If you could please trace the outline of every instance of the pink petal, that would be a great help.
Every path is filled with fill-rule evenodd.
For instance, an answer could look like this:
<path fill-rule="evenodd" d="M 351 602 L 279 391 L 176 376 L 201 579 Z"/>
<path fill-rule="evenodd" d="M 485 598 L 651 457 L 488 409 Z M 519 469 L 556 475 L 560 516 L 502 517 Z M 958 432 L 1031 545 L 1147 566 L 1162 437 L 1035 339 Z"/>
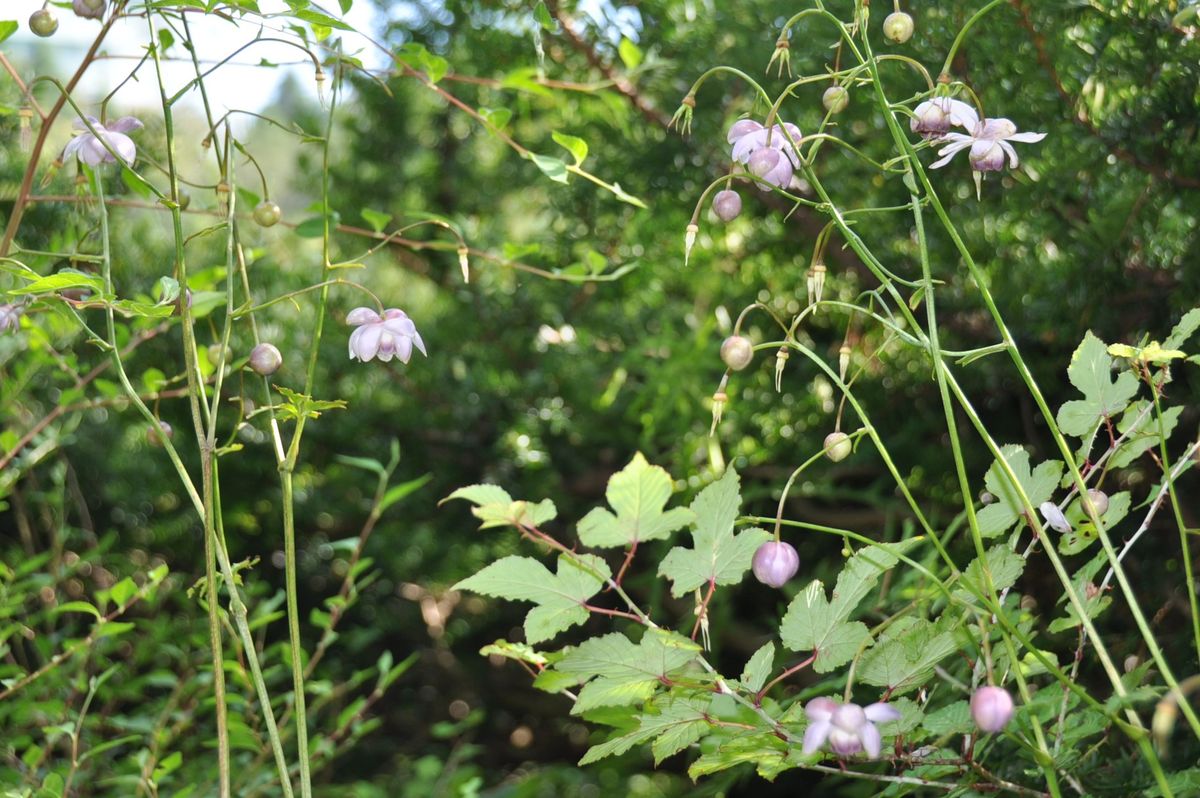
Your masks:
<path fill-rule="evenodd" d="M 1007 141 L 1001 140 L 997 142 L 997 143 L 1008 156 L 1010 167 L 1016 169 L 1019 165 L 1019 158 L 1015 149 Z"/>
<path fill-rule="evenodd" d="M 389 362 L 396 353 L 396 347 L 397 339 L 384 329 L 381 331 L 380 344 L 377 353 L 378 359 L 384 362 Z"/>
<path fill-rule="evenodd" d="M 967 103 L 952 99 L 947 99 L 942 107 L 945 112 L 949 115 L 951 124 L 972 130 L 978 125 L 979 118 L 974 107 Z"/>
<path fill-rule="evenodd" d="M 860 727 L 858 734 L 863 746 L 870 758 L 874 759 L 878 757 L 881 751 L 882 740 L 879 730 L 871 723 L 866 723 Z"/>
<path fill-rule="evenodd" d="M 747 119 L 743 119 L 734 123 L 729 130 L 727 136 L 727 142 L 733 144 L 743 137 L 748 134 L 762 129 L 762 125 L 754 120 Z"/>
<path fill-rule="evenodd" d="M 1013 141 L 1023 143 L 1034 143 L 1039 142 L 1046 137 L 1046 133 L 1027 132 L 1023 133 L 1016 133 L 1006 137 L 1009 141 Z"/>
<path fill-rule="evenodd" d="M 352 325 L 359 325 L 381 321 L 380 315 L 370 308 L 366 307 L 356 307 L 347 314 L 346 323 Z"/>
<path fill-rule="evenodd" d="M 412 342 L 421 353 L 427 357 L 428 356 L 422 339 L 419 333 L 414 331 L 412 338 Z"/>
<path fill-rule="evenodd" d="M 946 138 L 948 139 L 952 136 L 961 136 L 961 139 L 941 149 L 938 154 L 944 156 L 930 165 L 931 169 L 939 168 L 949 163 L 956 154 L 972 145 L 972 139 L 960 134 L 947 134 Z"/>
<path fill-rule="evenodd" d="M 395 349 L 396 355 L 402 363 L 407 364 L 411 357 L 413 345 L 413 339 L 408 336 L 395 338 Z"/>
<path fill-rule="evenodd" d="M 124 134 L 137 130 L 142 129 L 144 126 L 142 122 L 136 118 L 131 116 L 125 116 L 109 123 L 105 126 L 108 131 Z"/>
<path fill-rule="evenodd" d="M 401 337 L 409 337 L 415 333 L 416 329 L 414 323 L 406 317 L 400 318 L 387 318 L 385 314 L 385 318 L 382 323 L 385 329 L 392 334 Z"/>
<path fill-rule="evenodd" d="M 879 702 L 866 706 L 864 710 L 866 717 L 873 722 L 886 722 L 898 720 L 902 716 L 900 711 L 893 705 L 883 702 Z"/>
<path fill-rule="evenodd" d="M 825 697 L 819 697 L 809 702 L 805 707 L 805 714 L 810 721 L 829 721 L 838 707 L 838 703 L 832 699 Z"/>
<path fill-rule="evenodd" d="M 109 131 L 105 136 L 107 142 L 117 154 L 123 162 L 131 165 L 136 158 L 136 146 L 130 138 L 122 133 Z M 109 160 L 113 156 L 109 153 Z"/>
<path fill-rule="evenodd" d="M 810 755 L 820 749 L 827 739 L 832 728 L 831 724 L 828 719 L 823 720 L 816 720 L 810 723 L 805 732 L 803 744 L 803 754 Z"/>
<path fill-rule="evenodd" d="M 382 325 L 374 324 L 369 324 L 361 327 L 355 334 L 361 334 L 356 347 L 356 351 L 361 361 L 366 362 L 375 357 L 380 352 L 381 341 L 384 331 Z"/>

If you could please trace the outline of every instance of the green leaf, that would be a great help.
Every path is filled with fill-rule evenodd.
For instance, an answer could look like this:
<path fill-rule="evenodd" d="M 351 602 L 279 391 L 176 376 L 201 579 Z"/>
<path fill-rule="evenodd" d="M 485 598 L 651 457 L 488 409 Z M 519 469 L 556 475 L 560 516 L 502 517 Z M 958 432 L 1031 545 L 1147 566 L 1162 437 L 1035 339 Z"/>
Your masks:
<path fill-rule="evenodd" d="M 159 765 L 153 769 L 153 780 L 157 782 L 164 778 L 182 765 L 183 759 L 181 752 L 176 751 L 160 760 Z"/>
<path fill-rule="evenodd" d="M 983 508 L 977 516 L 982 537 L 994 537 L 1005 532 L 1021 517 L 1024 506 L 998 460 L 989 469 L 985 477 L 986 489 L 996 498 L 993 503 Z M 1001 448 L 1002 456 L 1013 472 L 1028 498 L 1032 507 L 1036 508 L 1051 497 L 1061 477 L 1063 466 L 1061 461 L 1053 460 L 1042 463 L 1031 471 L 1029 453 L 1021 446 L 1010 444 Z"/>
<path fill-rule="evenodd" d="M 958 701 L 927 714 L 921 726 L 932 735 L 938 736 L 964 734 L 973 731 L 975 727 L 968 701 Z"/>
<path fill-rule="evenodd" d="M 554 32 L 555 28 L 555 22 L 543 0 L 539 0 L 534 10 L 535 19 L 542 28 L 544 30 L 548 32 Z"/>
<path fill-rule="evenodd" d="M 1089 331 L 1073 354 L 1067 371 L 1070 382 L 1084 395 L 1085 399 L 1068 401 L 1061 406 L 1057 415 L 1058 424 L 1063 433 L 1083 438 L 1090 435 L 1099 421 L 1104 418 L 1110 418 L 1123 411 L 1138 390 L 1138 382 L 1132 373 L 1125 371 L 1120 373 L 1114 381 L 1111 374 L 1113 360 L 1103 342 Z"/>
<path fill-rule="evenodd" d="M 368 222 L 376 233 L 382 233 L 394 217 L 390 214 L 384 213 L 367 208 L 364 208 L 359 212 L 363 219 Z"/>
<path fill-rule="evenodd" d="M 590 547 L 617 547 L 650 540 L 664 539 L 693 519 L 692 511 L 684 508 L 676 508 L 664 513 L 664 508 L 672 492 L 672 480 L 664 468 L 650 465 L 641 453 L 637 453 L 627 467 L 610 477 L 605 496 L 616 514 L 604 508 L 595 508 L 579 522 L 578 531 L 581 542 Z"/>
<path fill-rule="evenodd" d="M 694 659 L 700 647 L 688 639 L 670 631 L 649 629 L 636 645 L 621 633 L 613 633 L 588 640 L 569 652 L 553 667 L 556 671 L 576 678 L 577 682 L 583 684 L 571 713 L 578 714 L 597 707 L 630 705 L 646 701 L 656 689 L 668 681 L 668 676 Z"/>
<path fill-rule="evenodd" d="M 1142 415 L 1150 405 L 1149 400 L 1138 400 L 1129 406 L 1117 425 L 1118 434 L 1129 437 L 1110 458 L 1109 467 L 1115 469 L 1125 468 L 1150 449 L 1157 446 L 1161 438 L 1159 434 L 1159 423 L 1152 411 Z M 1175 406 L 1164 410 L 1162 416 L 1162 427 L 1168 438 L 1177 425 L 1183 406 Z"/>
<path fill-rule="evenodd" d="M 552 136 L 553 140 L 568 151 L 574 159 L 575 166 L 579 166 L 586 159 L 589 149 L 587 143 L 583 139 L 573 136 L 553 131 Z"/>
<path fill-rule="evenodd" d="M 127 577 L 114 584 L 109 590 L 109 595 L 113 602 L 118 606 L 124 605 L 137 594 L 138 588 L 136 584 L 131 578 Z"/>
<path fill-rule="evenodd" d="M 623 37 L 618 46 L 618 54 L 626 68 L 630 70 L 636 69 L 642 62 L 644 57 L 639 47 L 629 39 Z"/>
<path fill-rule="evenodd" d="M 432 479 L 432 474 L 427 474 L 418 478 L 393 486 L 385 493 L 380 502 L 378 512 L 381 513 L 421 488 Z"/>
<path fill-rule="evenodd" d="M 483 656 L 499 656 L 543 667 L 549 662 L 547 656 L 526 643 L 514 642 L 500 639 L 484 647 L 478 652 Z"/>
<path fill-rule="evenodd" d="M 769 641 L 757 650 L 752 656 L 745 667 L 740 680 L 747 690 L 756 692 L 761 690 L 774 667 L 775 651 L 775 644 Z"/>
<path fill-rule="evenodd" d="M 352 27 L 346 23 L 336 18 L 329 15 L 310 8 L 306 8 L 293 12 L 296 18 L 310 23 L 315 26 L 321 26 L 346 31 L 353 31 Z"/>
<path fill-rule="evenodd" d="M 901 694 L 921 686 L 932 676 L 938 663 L 958 650 L 959 645 L 955 638 L 953 628 L 958 622 L 949 616 L 936 624 L 920 618 L 905 616 L 897 620 L 876 640 L 873 648 L 866 652 L 859 663 L 858 678 L 865 683 L 887 688 L 890 694 Z"/>
<path fill-rule="evenodd" d="M 481 484 L 458 489 L 443 500 L 464 499 L 478 506 L 472 508 L 472 513 L 483 521 L 479 529 L 484 529 L 502 526 L 520 526 L 535 527 L 558 516 L 554 502 L 548 499 L 536 504 L 524 501 L 514 501 L 508 493 L 498 486 Z"/>
<path fill-rule="evenodd" d="M 557 574 L 553 574 L 541 563 L 531 558 L 516 556 L 505 557 L 455 585 L 454 589 L 468 590 L 485 595 L 512 600 L 534 602 L 537 606 L 528 613 L 524 624 L 527 642 L 533 644 L 550 639 L 560 632 L 587 620 L 589 612 L 584 606 L 587 600 L 596 594 L 611 574 L 606 562 L 594 555 L 577 555 L 578 563 L 568 554 L 559 557 Z"/>
<path fill-rule="evenodd" d="M 660 711 L 655 714 L 649 713 L 639 716 L 639 728 L 590 748 L 579 762 L 581 766 L 595 762 L 606 757 L 624 753 L 637 745 L 653 739 L 652 749 L 656 764 L 693 743 L 710 727 L 707 718 L 709 699 L 701 698 L 666 696 L 658 707 Z"/>
<path fill-rule="evenodd" d="M 861 646 L 869 643 L 869 631 L 863 623 L 847 620 L 875 584 L 882 573 L 897 564 L 897 555 L 920 539 L 914 538 L 902 542 L 863 549 L 852 556 L 837 578 L 832 601 L 827 600 L 823 584 L 816 579 L 793 599 L 782 621 L 780 629 L 781 642 L 790 650 L 798 652 L 815 652 L 814 671 L 822 673 L 829 672 L 850 660 Z"/>
<path fill-rule="evenodd" d="M 704 775 L 709 775 L 745 763 L 754 763 L 763 778 L 771 779 L 780 772 L 791 766 L 786 763 L 787 751 L 787 744 L 772 734 L 754 734 L 746 736 L 734 738 L 723 744 L 714 751 L 707 751 L 689 766 L 687 775 L 694 780 Z"/>
<path fill-rule="evenodd" d="M 998 592 L 1011 587 L 1023 572 L 1026 562 L 1022 557 L 1014 552 L 1006 544 L 997 544 L 986 551 L 985 561 L 975 558 L 964 571 L 964 581 L 974 586 L 979 593 L 987 595 L 987 583 L 984 578 L 984 562 L 990 575 L 993 588 Z M 969 603 L 975 603 L 975 594 L 961 587 L 954 594 L 957 599 Z"/>
<path fill-rule="evenodd" d="M 437 83 L 449 71 L 449 62 L 444 58 L 429 52 L 421 43 L 409 42 L 403 46 L 397 55 L 398 59 L 414 70 L 423 73 L 431 83 Z"/>
<path fill-rule="evenodd" d="M 340 218 L 337 213 L 331 213 L 329 217 L 321 216 L 317 216 L 311 217 L 299 223 L 295 229 L 295 234 L 303 238 L 323 238 L 325 233 L 327 217 L 330 231 L 339 224 Z"/>
<path fill-rule="evenodd" d="M 772 536 L 763 529 L 750 529 L 735 535 L 734 526 L 740 509 L 739 479 L 734 469 L 729 469 L 721 479 L 704 489 L 692 503 L 691 510 L 695 517 L 692 535 L 694 547 L 690 549 L 679 546 L 672 548 L 659 566 L 658 573 L 672 581 L 672 596 L 679 597 L 711 582 L 720 585 L 738 584 L 749 568 L 755 551 Z"/>
<path fill-rule="evenodd" d="M 1200 327 L 1200 308 L 1195 308 L 1184 315 L 1175 326 L 1162 346 L 1167 349 L 1181 349 L 1186 342 Z"/>
<path fill-rule="evenodd" d="M 542 155 L 530 152 L 528 156 L 550 179 L 556 182 L 567 184 L 568 180 L 567 166 L 565 162 L 555 157 Z"/>
<path fill-rule="evenodd" d="M 102 293 L 103 282 L 100 277 L 71 269 L 64 269 L 56 273 L 35 279 L 29 284 L 8 290 L 8 294 L 19 295 L 49 293 L 70 288 L 87 288 L 97 294 Z"/>
<path fill-rule="evenodd" d="M 4 20 L 0 22 L 0 42 L 4 41 L 13 35 L 19 28 L 19 22 L 12 20 Z"/>
<path fill-rule="evenodd" d="M 322 412 L 334 409 L 346 409 L 346 400 L 317 400 L 307 395 L 296 392 L 276 384 L 275 388 L 287 401 L 276 406 L 276 416 L 281 420 L 296 420 L 303 416 L 314 419 L 320 416 Z"/>
<path fill-rule="evenodd" d="M 339 6 L 343 15 L 348 14 L 352 8 L 354 0 L 339 0 Z"/>
<path fill-rule="evenodd" d="M 478 111 L 481 116 L 489 125 L 497 130 L 503 130 L 511 119 L 513 112 L 507 108 L 494 108 L 480 107 Z"/>
<path fill-rule="evenodd" d="M 59 614 L 67 612 L 84 612 L 92 615 L 98 619 L 102 617 L 102 613 L 97 608 L 87 601 L 71 601 L 56 606 L 53 610 L 53 614 Z"/>

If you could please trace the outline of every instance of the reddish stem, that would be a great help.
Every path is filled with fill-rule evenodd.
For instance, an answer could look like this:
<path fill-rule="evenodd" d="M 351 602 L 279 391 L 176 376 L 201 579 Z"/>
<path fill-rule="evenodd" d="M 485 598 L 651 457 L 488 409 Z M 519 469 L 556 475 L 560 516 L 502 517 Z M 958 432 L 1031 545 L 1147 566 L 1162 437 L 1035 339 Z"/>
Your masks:
<path fill-rule="evenodd" d="M 776 684 L 796 672 L 811 665 L 816 660 L 816 651 L 811 656 L 798 664 L 785 670 L 778 676 L 763 687 L 755 696 L 755 702 L 756 706 L 760 706 L 763 698 L 768 691 Z"/>
<path fill-rule="evenodd" d="M 615 586 L 620 586 L 624 576 L 636 553 L 639 542 L 635 539 L 632 543 L 630 548 L 615 578 L 614 583 Z"/>
<path fill-rule="evenodd" d="M 707 592 L 702 601 L 700 608 L 698 609 L 697 616 L 690 638 L 694 641 L 702 623 L 706 617 L 709 603 L 715 590 L 715 579 L 710 578 Z"/>

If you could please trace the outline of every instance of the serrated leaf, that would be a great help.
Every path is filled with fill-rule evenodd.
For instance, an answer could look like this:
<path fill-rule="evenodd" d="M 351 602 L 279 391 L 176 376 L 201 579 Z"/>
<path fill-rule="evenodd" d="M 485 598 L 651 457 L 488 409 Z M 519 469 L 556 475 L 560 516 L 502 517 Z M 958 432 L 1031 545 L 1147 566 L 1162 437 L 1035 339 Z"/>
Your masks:
<path fill-rule="evenodd" d="M 971 715 L 968 701 L 957 701 L 926 715 L 922 724 L 923 728 L 934 736 L 969 733 L 975 729 L 975 725 Z"/>
<path fill-rule="evenodd" d="M 312 419 L 318 418 L 323 412 L 335 409 L 345 409 L 347 405 L 345 400 L 319 400 L 277 384 L 272 386 L 287 400 L 275 406 L 276 417 L 282 420 L 296 420 L 303 416 Z"/>
<path fill-rule="evenodd" d="M 774 667 L 775 649 L 774 642 L 769 641 L 757 650 L 752 656 L 745 667 L 740 680 L 748 690 L 756 692 L 761 690 Z"/>
<path fill-rule="evenodd" d="M 638 716 L 639 726 L 634 730 L 617 736 L 588 750 L 578 764 L 586 765 L 607 757 L 624 753 L 636 745 L 654 739 L 652 748 L 656 764 L 694 742 L 710 727 L 706 716 L 709 699 L 668 696 L 662 701 L 657 714 L 649 713 Z"/>
<path fill-rule="evenodd" d="M 595 508 L 580 521 L 578 531 L 581 542 L 590 547 L 616 547 L 649 540 L 664 539 L 693 519 L 692 511 L 684 508 L 676 508 L 664 513 L 664 508 L 672 492 L 672 480 L 664 468 L 650 465 L 641 453 L 637 453 L 627 467 L 612 476 L 607 486 L 606 497 L 615 514 L 604 508 Z"/>
<path fill-rule="evenodd" d="M 552 573 L 539 561 L 527 557 L 509 556 L 496 561 L 473 576 L 459 582 L 453 589 L 469 590 L 485 595 L 519 601 L 529 601 L 538 605 L 527 614 L 524 626 L 528 643 L 533 644 L 547 640 L 572 626 L 585 622 L 590 614 L 583 604 L 596 594 L 612 574 L 604 560 L 592 555 L 578 555 L 574 558 L 565 554 L 559 557 L 557 573 Z"/>
<path fill-rule="evenodd" d="M 579 166 L 587 157 L 589 150 L 586 140 L 574 136 L 554 131 L 551 133 L 553 140 L 569 152 L 574 159 L 574 165 Z"/>
<path fill-rule="evenodd" d="M 14 295 L 22 295 L 48 293 L 71 288 L 86 288 L 97 294 L 103 293 L 103 280 L 98 276 L 70 269 L 63 269 L 57 273 L 36 279 L 26 285 L 9 289 L 7 293 Z"/>
<path fill-rule="evenodd" d="M 673 547 L 659 565 L 658 574 L 672 580 L 672 595 L 678 597 L 712 582 L 718 585 L 738 584 L 749 568 L 755 551 L 772 536 L 763 529 L 749 529 L 735 535 L 734 526 L 740 509 L 739 479 L 734 469 L 729 469 L 721 479 L 704 489 L 693 502 L 690 509 L 694 515 L 693 548 Z"/>
<path fill-rule="evenodd" d="M 590 639 L 566 653 L 554 667 L 555 671 L 572 676 L 583 685 L 572 713 L 577 714 L 602 706 L 621 706 L 639 703 L 649 698 L 658 687 L 668 682 L 668 676 L 694 659 L 700 648 L 695 643 L 673 632 L 649 629 L 637 645 L 623 634 L 614 633 Z"/>
<path fill-rule="evenodd" d="M 1168 349 L 1181 349 L 1187 341 L 1200 327 L 1200 308 L 1195 308 L 1186 313 L 1175 326 L 1162 346 Z"/>
<path fill-rule="evenodd" d="M 858 667 L 858 678 L 865 683 L 887 688 L 890 694 L 901 694 L 921 686 L 932 676 L 936 665 L 959 648 L 953 632 L 953 619 L 935 624 L 920 618 L 906 616 L 897 620 L 875 641 L 875 645 L 863 655 Z"/>
<path fill-rule="evenodd" d="M 1138 390 L 1138 381 L 1131 372 L 1123 371 L 1114 380 L 1111 373 L 1113 360 L 1103 342 L 1089 331 L 1073 354 L 1067 371 L 1069 380 L 1086 398 L 1079 400 L 1072 400 L 1063 404 L 1057 415 L 1058 424 L 1063 433 L 1083 438 L 1091 434 L 1095 426 L 1101 419 L 1114 416 L 1124 410 Z"/>
<path fill-rule="evenodd" d="M 781 641 L 790 650 L 798 652 L 815 652 L 814 671 L 822 673 L 828 672 L 849 661 L 864 643 L 869 644 L 869 630 L 860 622 L 847 620 L 861 601 L 874 586 L 883 572 L 896 564 L 897 555 L 914 543 L 916 538 L 896 544 L 886 544 L 861 550 L 852 557 L 839 575 L 830 601 L 826 596 L 823 584 L 816 579 L 793 599 L 781 623 L 780 632 Z"/>
<path fill-rule="evenodd" d="M 986 489 L 996 498 L 993 503 L 983 508 L 977 516 L 981 535 L 986 538 L 994 537 L 1007 531 L 1022 515 L 1023 505 L 998 460 L 989 469 L 985 477 Z M 1033 507 L 1037 507 L 1051 497 L 1061 477 L 1063 466 L 1062 462 L 1057 460 L 1046 461 L 1031 470 L 1029 453 L 1020 446 L 1011 444 L 1000 448 L 1003 458 L 1015 475 Z"/>
<path fill-rule="evenodd" d="M 754 763 L 764 778 L 770 778 L 790 766 L 786 761 L 787 753 L 787 744 L 772 734 L 752 734 L 742 737 L 736 737 L 721 745 L 714 751 L 706 752 L 689 766 L 688 775 L 694 780 L 704 775 L 709 775 L 745 763 Z"/>
<path fill-rule="evenodd" d="M 1148 400 L 1139 400 L 1129 406 L 1117 425 L 1118 434 L 1129 437 L 1110 458 L 1109 467 L 1115 469 L 1123 468 L 1129 465 L 1151 448 L 1157 446 L 1160 440 L 1159 423 L 1152 412 L 1142 415 L 1150 404 Z M 1162 429 L 1169 438 L 1177 424 L 1183 406 L 1176 406 L 1165 409 L 1162 414 Z"/>
<path fill-rule="evenodd" d="M 547 499 L 537 503 L 522 501 L 514 501 L 508 493 L 498 486 L 484 484 L 468 486 L 454 491 L 443 502 L 453 499 L 464 499 L 478 506 L 471 509 L 473 514 L 482 520 L 481 529 L 505 526 L 515 526 L 536 527 L 557 517 L 557 509 L 552 500 Z"/>
<path fill-rule="evenodd" d="M 1026 562 L 1021 556 L 1014 552 L 1006 544 L 997 544 L 986 551 L 985 560 L 992 586 L 998 593 L 1012 586 L 1023 572 Z M 964 580 L 970 583 L 981 593 L 986 595 L 988 582 L 984 579 L 983 563 L 979 558 L 975 558 L 964 571 Z M 955 598 L 973 604 L 976 596 L 967 590 L 961 588 L 955 591 Z"/>

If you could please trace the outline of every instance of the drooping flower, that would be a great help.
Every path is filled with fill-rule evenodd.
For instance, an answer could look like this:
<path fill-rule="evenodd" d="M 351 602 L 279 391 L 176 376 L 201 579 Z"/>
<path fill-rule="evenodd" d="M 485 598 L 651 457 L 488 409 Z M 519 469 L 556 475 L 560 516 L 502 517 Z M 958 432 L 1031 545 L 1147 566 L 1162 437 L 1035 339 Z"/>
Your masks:
<path fill-rule="evenodd" d="M 79 17 L 90 19 L 98 19 L 102 18 L 106 7 L 106 0 L 74 0 L 72 5 L 74 13 Z"/>
<path fill-rule="evenodd" d="M 882 744 L 881 734 L 875 724 L 900 719 L 901 713 L 893 706 L 879 701 L 864 708 L 852 703 L 841 704 L 829 698 L 822 697 L 810 701 L 805 710 L 809 723 L 804 736 L 803 753 L 809 756 L 827 743 L 830 751 L 841 758 L 865 751 L 872 760 L 880 755 Z"/>
<path fill-rule="evenodd" d="M 791 544 L 784 542 L 769 541 L 759 546 L 752 559 L 752 570 L 756 578 L 762 583 L 775 588 L 781 587 L 795 575 L 799 566 L 799 557 L 797 551 Z"/>
<path fill-rule="evenodd" d="M 248 361 L 251 368 L 257 373 L 263 376 L 269 376 L 279 369 L 283 361 L 281 352 L 273 344 L 264 342 L 257 345 L 251 350 Z"/>
<path fill-rule="evenodd" d="M 1046 501 L 1038 507 L 1047 524 L 1057 531 L 1064 534 L 1071 531 L 1072 526 L 1055 503 L 1051 501 Z"/>
<path fill-rule="evenodd" d="M 914 110 L 914 115 L 910 122 L 910 129 L 926 139 L 939 139 L 949 132 L 952 125 L 972 129 L 978 121 L 978 116 L 969 104 L 947 97 L 937 97 L 918 104 Z"/>
<path fill-rule="evenodd" d="M 144 126 L 139 120 L 131 116 L 123 117 L 105 125 L 89 115 L 88 120 L 96 131 L 94 134 L 81 120 L 76 120 L 74 125 L 78 133 L 67 145 L 62 156 L 63 161 L 74 155 L 90 166 L 95 167 L 102 163 L 115 163 L 116 159 L 106 146 L 105 141 L 125 164 L 132 164 L 136 157 L 136 146 L 127 134 Z"/>
<path fill-rule="evenodd" d="M 1015 168 L 1020 164 L 1017 152 L 1009 142 L 1036 143 L 1044 139 L 1046 134 L 1029 132 L 1019 133 L 1016 124 L 1007 118 L 979 119 L 972 108 L 960 103 L 966 109 L 959 109 L 951 117 L 951 122 L 972 132 L 968 134 L 954 132 L 946 133 L 941 139 L 948 144 L 938 151 L 940 159 L 931 164 L 930 168 L 939 168 L 947 164 L 958 152 L 969 150 L 968 156 L 972 169 L 977 172 L 1001 171 L 1004 167 L 1006 154 L 1009 166 Z"/>
<path fill-rule="evenodd" d="M 424 343 L 414 324 L 404 311 L 393 308 L 385 310 L 382 315 L 366 307 L 359 307 L 352 310 L 346 317 L 347 324 L 359 327 L 351 335 L 349 341 L 349 357 L 365 363 L 376 357 L 385 362 L 397 357 L 402 363 L 409 363 L 414 345 L 422 354 L 427 355 Z"/>
<path fill-rule="evenodd" d="M 977 690 L 972 696 L 970 702 L 970 708 L 973 719 L 980 730 L 986 733 L 993 733 L 1001 731 L 1011 719 L 1014 713 L 1014 704 L 1011 695 L 1001 687 L 991 686 L 985 686 Z"/>
<path fill-rule="evenodd" d="M 735 371 L 740 371 L 746 368 L 751 362 L 753 358 L 753 343 L 747 338 L 740 335 L 731 335 L 724 340 L 720 348 L 720 355 L 723 362 L 731 369 Z"/>
<path fill-rule="evenodd" d="M 747 167 L 751 173 L 762 179 L 761 190 L 768 190 L 771 185 L 786 189 L 789 185 L 795 168 L 800 167 L 800 159 L 791 142 L 798 142 L 802 134 L 798 127 L 789 123 L 777 124 L 768 129 L 754 120 L 744 119 L 733 124 L 727 135 L 727 142 L 732 145 L 731 158 Z"/>
<path fill-rule="evenodd" d="M 742 201 L 738 192 L 726 189 L 716 193 L 712 203 L 712 207 L 717 216 L 724 222 L 730 222 L 742 212 Z"/>
<path fill-rule="evenodd" d="M 22 310 L 21 306 L 16 304 L 2 304 L 0 307 L 0 334 L 11 332 L 14 333 L 19 329 Z"/>

